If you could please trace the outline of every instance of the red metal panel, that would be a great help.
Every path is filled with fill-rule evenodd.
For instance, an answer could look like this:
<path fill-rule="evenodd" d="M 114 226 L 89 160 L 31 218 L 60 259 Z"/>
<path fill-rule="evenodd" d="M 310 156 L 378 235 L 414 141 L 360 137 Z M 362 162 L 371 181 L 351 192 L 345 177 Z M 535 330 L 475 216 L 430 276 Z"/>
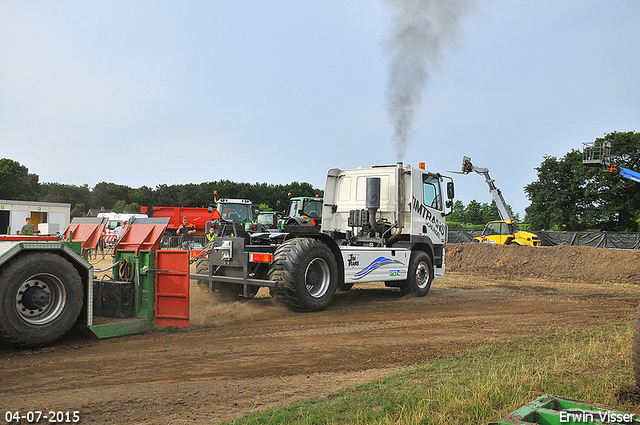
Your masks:
<path fill-rule="evenodd" d="M 72 231 L 72 241 L 82 241 L 82 249 L 91 249 L 95 248 L 105 226 L 102 222 L 94 223 L 72 223 L 67 228 L 64 233 L 64 239 L 69 241 L 69 232 Z"/>
<path fill-rule="evenodd" d="M 134 223 L 126 227 L 116 245 L 114 249 L 124 251 L 128 250 L 137 252 L 141 250 L 146 251 L 152 251 L 158 249 L 162 236 L 166 227 L 166 224 L 151 224 L 135 223 Z"/>
<path fill-rule="evenodd" d="M 157 250 L 156 255 L 155 321 L 155 324 L 169 326 L 189 326 L 189 252 L 180 250 Z"/>
<path fill-rule="evenodd" d="M 211 213 L 208 212 L 208 208 L 184 207 L 170 207 L 154 206 L 152 214 L 154 218 L 161 217 L 169 217 L 170 221 L 168 228 L 174 231 L 182 224 L 182 217 L 187 216 L 190 223 L 195 226 L 199 234 L 204 233 L 206 226 L 206 222 L 216 220 L 221 218 L 216 209 Z M 145 214 L 149 214 L 147 206 L 141 207 L 141 212 Z"/>

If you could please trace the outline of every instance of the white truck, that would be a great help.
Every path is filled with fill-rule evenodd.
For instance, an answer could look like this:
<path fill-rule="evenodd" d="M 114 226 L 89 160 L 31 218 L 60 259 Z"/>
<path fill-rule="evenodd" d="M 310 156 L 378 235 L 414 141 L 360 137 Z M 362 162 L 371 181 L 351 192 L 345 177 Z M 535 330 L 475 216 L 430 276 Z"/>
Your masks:
<path fill-rule="evenodd" d="M 400 288 L 402 292 L 420 297 L 428 294 L 433 280 L 443 277 L 445 269 L 444 248 L 447 238 L 446 216 L 450 211 L 454 194 L 453 180 L 438 173 L 427 171 L 422 162 L 418 168 L 398 163 L 394 165 L 350 170 L 331 169 L 327 172 L 322 213 L 322 225 L 320 234 L 314 227 L 296 226 L 285 226 L 282 232 L 256 233 L 217 238 L 211 249 L 207 263 L 200 264 L 196 273 L 190 277 L 208 284 L 210 291 L 229 298 L 254 296 L 260 287 L 268 287 L 273 296 L 284 301 L 293 310 L 302 311 L 324 310 L 331 302 L 337 289 L 350 289 L 354 284 L 362 282 L 383 281 L 387 286 Z"/>
<path fill-rule="evenodd" d="M 96 218 L 106 218 L 107 220 L 105 227 L 105 241 L 110 242 L 115 241 L 116 237 L 115 229 L 120 226 L 123 221 L 129 223 L 133 220 L 143 218 L 148 218 L 147 214 L 120 213 L 111 212 L 107 213 L 99 213 Z"/>

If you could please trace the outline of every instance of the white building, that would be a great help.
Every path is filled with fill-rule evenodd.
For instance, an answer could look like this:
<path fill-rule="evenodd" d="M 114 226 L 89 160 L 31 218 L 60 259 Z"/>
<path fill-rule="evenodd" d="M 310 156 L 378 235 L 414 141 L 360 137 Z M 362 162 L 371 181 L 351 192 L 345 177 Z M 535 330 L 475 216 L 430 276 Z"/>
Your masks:
<path fill-rule="evenodd" d="M 18 234 L 21 228 L 25 225 L 27 216 L 32 218 L 32 224 L 43 234 L 55 234 L 58 232 L 62 233 L 68 226 L 70 222 L 71 203 L 54 203 L 30 201 L 4 200 L 0 200 L 0 234 Z"/>

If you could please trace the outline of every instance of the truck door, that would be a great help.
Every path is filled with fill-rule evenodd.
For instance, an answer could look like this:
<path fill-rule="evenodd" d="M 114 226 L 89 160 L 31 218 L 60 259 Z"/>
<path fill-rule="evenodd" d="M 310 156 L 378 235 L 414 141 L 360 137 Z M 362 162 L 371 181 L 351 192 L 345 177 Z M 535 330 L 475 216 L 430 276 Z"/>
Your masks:
<path fill-rule="evenodd" d="M 189 326 L 189 251 L 177 250 L 158 250 L 156 253 L 156 277 L 155 300 L 155 324 L 169 326 Z"/>
<path fill-rule="evenodd" d="M 423 200 L 424 204 L 430 207 L 435 209 L 442 210 L 442 200 L 440 188 L 440 182 L 439 178 L 433 175 L 427 174 L 423 174 Z"/>

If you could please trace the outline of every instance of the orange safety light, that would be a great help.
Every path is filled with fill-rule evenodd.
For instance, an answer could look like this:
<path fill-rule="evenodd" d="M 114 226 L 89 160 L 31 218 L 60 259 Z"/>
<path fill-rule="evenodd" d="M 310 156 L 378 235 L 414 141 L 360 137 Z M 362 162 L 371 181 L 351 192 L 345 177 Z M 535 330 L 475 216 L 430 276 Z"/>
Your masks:
<path fill-rule="evenodd" d="M 250 253 L 249 256 L 249 261 L 252 262 L 267 263 L 271 263 L 273 260 L 273 254 L 267 253 Z"/>
<path fill-rule="evenodd" d="M 424 162 L 420 162 L 419 165 L 419 169 L 425 170 L 425 164 Z"/>

